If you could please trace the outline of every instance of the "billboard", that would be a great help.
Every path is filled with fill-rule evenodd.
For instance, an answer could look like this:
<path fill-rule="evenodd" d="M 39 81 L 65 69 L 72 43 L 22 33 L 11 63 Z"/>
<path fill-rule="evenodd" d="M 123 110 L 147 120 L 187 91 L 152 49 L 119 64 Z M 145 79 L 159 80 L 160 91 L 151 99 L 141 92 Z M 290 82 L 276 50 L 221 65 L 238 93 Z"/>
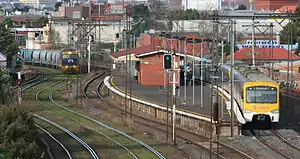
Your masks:
<path fill-rule="evenodd" d="M 280 42 L 276 40 L 255 40 L 255 47 L 258 48 L 271 48 L 273 45 L 273 48 L 285 48 L 287 50 L 293 50 L 298 48 L 298 43 L 294 44 L 290 46 L 287 44 L 280 44 Z M 251 48 L 252 46 L 252 40 L 246 40 L 246 43 L 244 44 L 237 44 L 236 47 L 240 49 L 243 48 Z"/>

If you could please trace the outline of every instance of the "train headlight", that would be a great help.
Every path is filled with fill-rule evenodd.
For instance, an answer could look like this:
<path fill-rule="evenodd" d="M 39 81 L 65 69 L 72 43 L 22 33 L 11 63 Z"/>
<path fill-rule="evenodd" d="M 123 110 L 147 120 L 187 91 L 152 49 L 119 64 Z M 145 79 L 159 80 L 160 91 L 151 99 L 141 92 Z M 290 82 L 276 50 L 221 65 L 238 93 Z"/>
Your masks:
<path fill-rule="evenodd" d="M 65 66 L 65 68 L 68 68 L 68 66 Z"/>
<path fill-rule="evenodd" d="M 245 109 L 245 113 L 253 113 L 249 110 Z"/>
<path fill-rule="evenodd" d="M 279 110 L 277 109 L 273 110 L 272 109 L 271 113 L 278 114 L 279 112 Z"/>
<path fill-rule="evenodd" d="M 74 65 L 73 64 L 73 68 L 76 68 L 78 66 Z"/>

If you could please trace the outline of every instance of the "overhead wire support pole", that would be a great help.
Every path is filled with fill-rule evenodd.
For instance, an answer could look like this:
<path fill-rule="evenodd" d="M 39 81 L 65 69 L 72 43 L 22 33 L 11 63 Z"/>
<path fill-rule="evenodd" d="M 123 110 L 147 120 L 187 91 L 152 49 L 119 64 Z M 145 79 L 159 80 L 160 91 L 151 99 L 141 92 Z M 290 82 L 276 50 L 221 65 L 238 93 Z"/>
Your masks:
<path fill-rule="evenodd" d="M 234 139 L 234 107 L 234 97 L 233 93 L 234 93 L 233 89 L 234 85 L 234 50 L 235 52 L 234 47 L 235 42 L 234 29 L 235 22 L 236 21 L 232 20 L 229 22 L 231 23 L 230 32 L 230 60 L 231 64 L 230 75 L 230 82 L 231 82 L 230 86 L 230 90 L 231 100 L 230 98 L 231 104 L 230 103 L 231 107 L 230 110 L 231 112 L 231 139 Z"/>
<path fill-rule="evenodd" d="M 176 59 L 176 55 L 174 51 L 173 53 L 172 40 L 171 38 L 171 54 L 173 54 L 173 70 L 172 68 L 173 80 L 172 84 L 173 90 L 173 109 L 172 113 L 173 112 L 172 128 L 173 132 L 172 130 L 172 136 L 174 145 L 176 145 L 176 123 L 175 125 L 176 121 L 176 69 L 175 65 Z"/>
<path fill-rule="evenodd" d="M 180 64 L 181 60 L 180 62 L 181 47 L 180 41 L 179 38 L 180 40 L 179 33 L 179 21 L 176 21 L 177 27 L 177 41 L 178 55 L 179 53 L 178 58 L 178 75 L 177 75 L 179 87 L 178 92 L 178 96 L 180 100 L 181 89 L 181 85 L 180 70 L 181 70 L 180 68 Z"/>
<path fill-rule="evenodd" d="M 124 28 L 123 32 L 124 36 L 123 34 L 124 41 L 123 39 L 124 44 L 125 54 L 126 57 L 125 62 L 125 79 L 126 77 L 125 83 L 126 87 L 125 85 L 125 109 L 124 111 L 125 123 L 128 123 L 126 122 L 127 112 L 127 104 L 128 100 L 127 99 L 128 79 L 127 80 L 128 72 L 128 57 L 127 42 L 127 19 L 126 8 L 124 8 Z"/>
<path fill-rule="evenodd" d="M 192 72 L 193 70 L 192 75 L 193 73 L 192 78 L 193 86 L 192 90 L 193 92 L 192 91 L 193 97 L 193 101 L 192 101 L 194 106 L 195 102 L 195 71 L 194 73 L 195 65 L 195 54 L 194 56 L 195 52 L 195 39 L 193 39 L 192 54 L 193 52 L 192 66 L 193 64 Z"/>
<path fill-rule="evenodd" d="M 252 26 L 253 24 L 252 29 L 252 66 L 255 67 L 255 25 L 254 16 L 252 20 L 253 23 Z"/>
<path fill-rule="evenodd" d="M 201 39 L 201 43 L 200 50 L 201 48 L 200 52 L 201 60 L 201 64 L 199 65 L 201 65 L 200 69 L 201 67 L 200 72 L 201 70 L 201 74 L 200 81 L 201 79 L 200 83 L 201 81 L 201 86 L 200 90 L 201 88 L 200 92 L 201 90 L 200 94 L 201 98 L 200 96 L 201 100 L 200 98 L 201 105 L 200 103 L 200 108 L 203 108 L 203 39 Z"/>
<path fill-rule="evenodd" d="M 219 113 L 216 116 L 215 112 L 218 111 L 218 95 L 216 91 L 218 90 L 218 82 L 219 75 L 217 74 L 219 67 L 218 51 L 219 31 L 218 23 L 219 19 L 215 17 L 213 21 L 213 31 L 212 42 L 211 53 L 213 57 L 212 60 L 212 65 L 211 70 L 212 68 L 212 73 L 210 77 L 212 82 L 211 93 L 211 117 L 210 115 L 211 120 L 210 125 L 211 123 L 210 142 L 210 158 L 212 158 L 212 146 L 214 141 L 213 136 L 213 126 L 216 122 L 217 124 L 219 123 L 217 118 Z M 218 158 L 219 148 L 219 125 L 216 125 L 217 143 L 217 156 Z M 217 13 L 218 15 L 218 11 L 214 11 L 214 18 L 215 16 Z M 215 86 L 217 87 L 215 90 Z"/>
<path fill-rule="evenodd" d="M 186 104 L 187 88 L 187 68 L 186 70 L 187 66 L 187 59 L 186 44 L 186 39 L 185 37 L 181 37 L 183 44 L 182 44 L 184 55 L 184 98 L 183 102 L 184 100 L 183 104 L 185 105 Z M 182 20 L 181 23 L 181 31 L 183 34 L 184 30 L 184 20 Z"/>

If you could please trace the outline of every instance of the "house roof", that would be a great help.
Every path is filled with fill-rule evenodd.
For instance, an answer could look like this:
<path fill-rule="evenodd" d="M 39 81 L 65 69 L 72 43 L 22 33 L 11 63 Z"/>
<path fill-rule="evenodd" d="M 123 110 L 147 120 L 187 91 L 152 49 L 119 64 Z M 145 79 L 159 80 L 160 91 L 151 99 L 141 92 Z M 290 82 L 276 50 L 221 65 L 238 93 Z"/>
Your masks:
<path fill-rule="evenodd" d="M 7 58 L 6 57 L 6 56 L 0 53 L 0 62 L 5 62 Z"/>
<path fill-rule="evenodd" d="M 132 54 L 139 55 L 152 52 L 157 51 L 161 50 L 159 49 L 161 48 L 156 48 L 152 46 L 143 46 L 143 47 L 128 49 L 127 53 L 128 55 Z M 126 54 L 125 50 L 122 51 L 114 52 L 111 53 L 111 55 L 112 57 L 117 58 L 123 56 L 127 55 Z"/>
<path fill-rule="evenodd" d="M 289 12 L 294 13 L 297 7 L 297 5 L 285 5 L 287 6 L 283 6 L 278 10 L 282 13 L 286 13 L 287 8 Z"/>
<path fill-rule="evenodd" d="M 289 52 L 286 49 L 282 48 L 273 48 L 273 56 L 272 53 L 272 48 L 255 48 L 255 59 L 262 60 L 289 60 L 287 59 L 294 60 L 300 60 L 300 57 L 294 54 L 291 54 L 290 52 L 290 57 L 287 56 L 289 56 Z M 252 59 L 252 48 L 242 48 L 235 52 L 235 59 L 238 60 Z M 227 58 L 230 58 L 230 55 L 228 55 Z"/>

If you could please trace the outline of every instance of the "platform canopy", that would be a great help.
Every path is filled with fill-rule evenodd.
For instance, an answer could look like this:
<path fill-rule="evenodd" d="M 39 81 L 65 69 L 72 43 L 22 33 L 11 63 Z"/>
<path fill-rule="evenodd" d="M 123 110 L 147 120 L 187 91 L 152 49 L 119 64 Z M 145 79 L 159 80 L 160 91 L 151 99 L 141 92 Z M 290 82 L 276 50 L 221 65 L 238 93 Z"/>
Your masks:
<path fill-rule="evenodd" d="M 6 68 L 7 63 L 7 59 L 6 56 L 1 53 L 0 54 L 0 68 Z"/>

